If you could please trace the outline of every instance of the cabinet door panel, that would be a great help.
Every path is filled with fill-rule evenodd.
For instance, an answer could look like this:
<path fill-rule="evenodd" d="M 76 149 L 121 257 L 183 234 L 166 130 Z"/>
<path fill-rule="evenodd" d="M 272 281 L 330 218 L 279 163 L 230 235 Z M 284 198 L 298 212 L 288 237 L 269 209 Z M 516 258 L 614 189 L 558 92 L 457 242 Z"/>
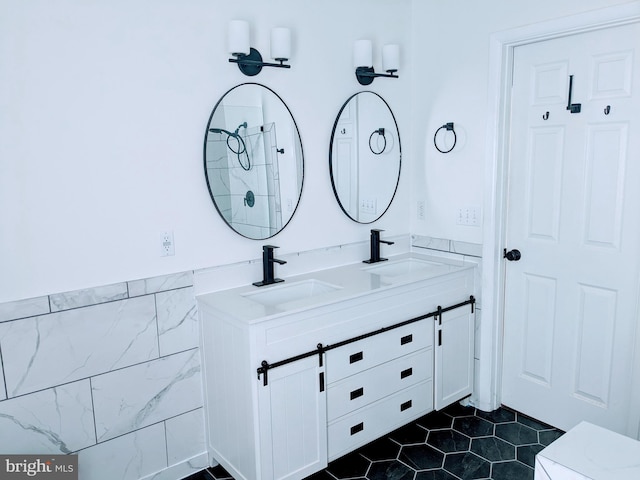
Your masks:
<path fill-rule="evenodd" d="M 268 371 L 268 386 L 258 385 L 260 428 L 262 479 L 282 480 L 303 478 L 325 467 L 327 463 L 326 390 L 320 391 L 320 374 L 324 375 L 324 368 L 319 367 L 318 357 L 313 356 Z"/>
<path fill-rule="evenodd" d="M 474 314 L 470 313 L 468 307 L 462 307 L 443 314 L 440 322 L 436 323 L 435 336 L 435 374 L 434 397 L 435 409 L 439 410 L 450 404 L 471 394 L 473 389 L 474 367 Z"/>

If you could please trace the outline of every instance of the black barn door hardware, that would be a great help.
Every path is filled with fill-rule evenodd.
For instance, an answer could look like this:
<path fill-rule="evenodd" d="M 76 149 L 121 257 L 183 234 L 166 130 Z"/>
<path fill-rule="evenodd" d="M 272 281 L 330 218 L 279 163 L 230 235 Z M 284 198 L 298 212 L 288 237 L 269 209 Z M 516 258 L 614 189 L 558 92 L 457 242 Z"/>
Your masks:
<path fill-rule="evenodd" d="M 257 370 L 257 378 L 260 379 L 260 375 L 263 375 L 263 384 L 265 387 L 268 383 L 268 370 L 274 368 L 281 366 L 315 355 L 319 355 L 319 367 L 323 367 L 323 355 L 326 349 L 321 343 L 318 343 L 316 350 L 308 352 L 271 364 L 265 360 L 261 361 L 261 366 Z M 323 391 L 322 376 L 321 377 L 321 391 Z"/>
<path fill-rule="evenodd" d="M 572 101 L 573 76 L 574 75 L 569 75 L 569 82 L 568 103 L 566 109 L 570 111 L 572 114 L 581 112 L 581 104 L 579 103 L 571 103 Z"/>
<path fill-rule="evenodd" d="M 473 313 L 476 300 L 474 296 L 470 296 L 468 300 L 443 308 L 439 306 L 437 310 L 390 326 L 345 340 L 332 345 L 324 345 L 318 342 L 317 349 L 291 357 L 271 364 L 265 360 L 261 361 L 261 366 L 257 368 L 257 377 L 259 381 L 262 374 L 263 385 L 268 386 L 268 370 L 282 366 L 315 355 L 319 355 L 319 366 L 323 367 L 323 355 L 327 351 L 347 345 L 382 333 L 432 317 L 441 318 L 442 313 L 456 309 L 466 305 L 471 305 L 471 313 Z M 320 392 L 324 390 L 323 380 L 323 376 L 321 376 Z"/>

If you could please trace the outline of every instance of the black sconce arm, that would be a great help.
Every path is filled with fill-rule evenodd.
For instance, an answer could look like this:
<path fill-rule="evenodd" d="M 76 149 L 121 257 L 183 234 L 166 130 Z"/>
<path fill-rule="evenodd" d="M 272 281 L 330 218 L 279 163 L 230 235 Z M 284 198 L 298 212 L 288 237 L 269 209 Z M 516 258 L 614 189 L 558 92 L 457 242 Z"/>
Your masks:
<path fill-rule="evenodd" d="M 387 74 L 380 73 L 376 73 L 372 67 L 357 67 L 355 72 L 358 82 L 362 85 L 368 85 L 372 83 L 374 78 L 376 77 L 399 78 L 395 70 L 389 70 Z"/>
<path fill-rule="evenodd" d="M 255 48 L 250 48 L 250 52 L 248 55 L 238 54 L 234 54 L 235 58 L 230 58 L 228 62 L 237 64 L 242 73 L 248 76 L 254 76 L 261 72 L 262 67 L 292 68 L 289 64 L 283 64 L 288 59 L 275 59 L 280 63 L 274 63 L 264 62 L 260 53 Z"/>

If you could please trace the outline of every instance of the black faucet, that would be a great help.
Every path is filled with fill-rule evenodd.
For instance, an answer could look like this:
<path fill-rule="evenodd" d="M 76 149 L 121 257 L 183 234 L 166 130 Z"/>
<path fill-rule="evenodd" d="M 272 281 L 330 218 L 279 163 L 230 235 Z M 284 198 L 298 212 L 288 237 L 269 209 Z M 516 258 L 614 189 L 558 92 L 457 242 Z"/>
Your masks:
<path fill-rule="evenodd" d="M 270 245 L 263 245 L 263 280 L 252 284 L 259 287 L 281 282 L 284 282 L 284 279 L 274 278 L 274 263 L 285 264 L 288 262 L 278 259 L 274 258 L 273 253 L 273 249 L 280 248 L 276 246 Z"/>
<path fill-rule="evenodd" d="M 375 263 L 388 260 L 387 258 L 380 258 L 380 243 L 384 243 L 393 246 L 394 242 L 380 239 L 380 232 L 385 230 L 371 229 L 370 246 L 370 252 L 371 258 L 362 262 L 365 263 Z"/>

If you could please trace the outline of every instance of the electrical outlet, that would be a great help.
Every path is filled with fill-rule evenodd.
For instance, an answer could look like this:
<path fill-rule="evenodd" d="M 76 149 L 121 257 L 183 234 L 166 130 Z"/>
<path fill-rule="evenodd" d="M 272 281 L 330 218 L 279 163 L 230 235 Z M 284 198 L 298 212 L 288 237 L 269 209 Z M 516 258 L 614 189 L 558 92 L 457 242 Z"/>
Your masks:
<path fill-rule="evenodd" d="M 360 212 L 362 213 L 375 215 L 377 210 L 376 205 L 376 199 L 362 199 L 360 202 Z"/>
<path fill-rule="evenodd" d="M 171 231 L 166 231 L 162 233 L 161 240 L 161 256 L 175 256 L 175 248 L 173 232 Z"/>
<path fill-rule="evenodd" d="M 417 203 L 417 219 L 423 221 L 425 220 L 425 201 L 420 199 Z"/>
<path fill-rule="evenodd" d="M 471 206 L 467 207 L 463 207 L 458 209 L 456 221 L 457 225 L 474 226 L 479 226 L 480 222 L 481 208 L 476 206 Z"/>

